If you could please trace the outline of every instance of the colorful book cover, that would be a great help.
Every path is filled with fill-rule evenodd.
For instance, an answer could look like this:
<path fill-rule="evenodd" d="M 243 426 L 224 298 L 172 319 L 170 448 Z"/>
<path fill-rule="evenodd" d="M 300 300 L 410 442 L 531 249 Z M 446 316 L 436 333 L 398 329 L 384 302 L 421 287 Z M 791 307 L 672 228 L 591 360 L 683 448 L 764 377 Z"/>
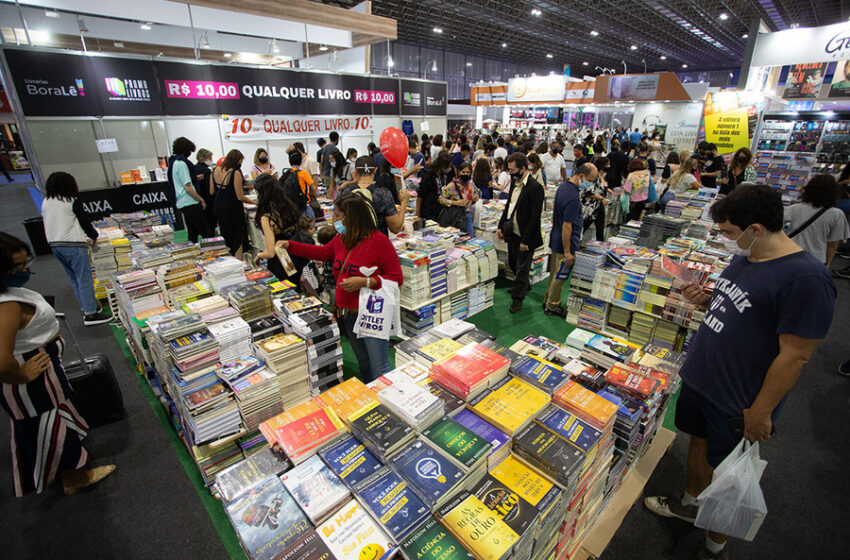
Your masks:
<path fill-rule="evenodd" d="M 575 416 L 555 405 L 550 405 L 536 421 L 563 438 L 577 448 L 586 452 L 596 446 L 602 436 L 601 432 Z"/>
<path fill-rule="evenodd" d="M 447 530 L 445 526 L 434 518 L 430 517 L 413 531 L 400 545 L 402 553 L 407 560 L 474 560 L 474 556 L 464 548 L 462 544 Z"/>
<path fill-rule="evenodd" d="M 534 423 L 519 431 L 514 441 L 514 446 L 520 450 L 524 450 L 534 459 L 535 463 L 539 462 L 547 467 L 547 471 L 557 475 L 566 483 L 574 478 L 584 462 L 584 452 L 569 444 L 556 434 L 540 424 Z"/>
<path fill-rule="evenodd" d="M 534 356 L 530 356 L 512 370 L 514 374 L 524 379 L 545 390 L 550 394 L 554 393 L 570 376 L 559 366 L 555 364 Z"/>
<path fill-rule="evenodd" d="M 216 476 L 216 486 L 225 502 L 229 502 L 243 493 L 249 490 L 255 485 L 269 476 L 276 476 L 290 468 L 291 464 L 285 457 L 266 447 L 265 448 L 245 459 L 219 472 Z"/>
<path fill-rule="evenodd" d="M 422 432 L 422 436 L 429 440 L 437 449 L 457 463 L 468 469 L 476 465 L 481 458 L 485 458 L 492 449 L 491 444 L 482 437 L 450 418 L 445 417 Z"/>
<path fill-rule="evenodd" d="M 659 381 L 659 389 L 666 390 L 671 386 L 672 380 L 672 375 L 653 367 L 633 362 L 628 365 L 637 371 Z"/>
<path fill-rule="evenodd" d="M 437 362 L 447 358 L 462 348 L 461 344 L 451 338 L 446 337 L 441 339 L 436 342 L 427 345 L 418 350 L 417 353 L 423 356 L 428 362 Z"/>
<path fill-rule="evenodd" d="M 258 426 L 261 432 L 269 444 L 275 444 L 278 442 L 277 437 L 277 432 L 278 428 L 282 427 L 303 417 L 318 411 L 322 410 L 321 406 L 311 399 L 300 404 L 290 408 L 282 413 L 263 422 Z"/>
<path fill-rule="evenodd" d="M 608 371 L 605 376 L 606 382 L 614 386 L 639 396 L 645 399 L 658 389 L 659 381 L 651 377 L 642 374 L 618 364 L 614 364 Z"/>
<path fill-rule="evenodd" d="M 302 509 L 315 524 L 321 522 L 332 509 L 350 495 L 349 491 L 339 478 L 321 461 L 319 457 L 315 455 L 281 476 L 281 481 Z"/>
<path fill-rule="evenodd" d="M 284 487 L 282 482 L 276 477 L 270 477 L 245 494 L 226 505 L 226 511 L 241 542 L 252 560 L 272 560 L 291 546 L 303 535 L 312 529 L 310 522 Z"/>
<path fill-rule="evenodd" d="M 365 505 L 394 539 L 400 539 L 430 513 L 429 507 L 416 495 L 399 475 L 387 468 L 384 474 L 378 476 L 373 480 L 358 487 L 355 491 Z"/>
<path fill-rule="evenodd" d="M 472 343 L 458 349 L 453 356 L 432 367 L 432 374 L 436 380 L 437 376 L 447 378 L 460 387 L 469 390 L 483 382 L 490 376 L 497 372 L 510 366 L 510 360 L 477 343 Z"/>
<path fill-rule="evenodd" d="M 451 416 L 452 414 L 465 406 L 464 400 L 460 398 L 437 383 L 430 380 L 423 380 L 420 385 L 442 401 L 447 415 Z"/>
<path fill-rule="evenodd" d="M 274 560 L 327 560 L 333 557 L 327 545 L 321 539 L 317 531 L 311 530 L 301 538 L 281 555 Z"/>
<path fill-rule="evenodd" d="M 317 396 L 316 400 L 333 409 L 339 417 L 345 421 L 349 420 L 351 416 L 359 412 L 369 404 L 378 402 L 377 395 L 357 378 L 351 378 L 331 388 Z"/>
<path fill-rule="evenodd" d="M 342 480 L 350 489 L 376 474 L 383 466 L 373 454 L 367 450 L 363 444 L 353 437 L 348 437 L 341 442 L 319 452 L 319 454 L 329 466 Z"/>
<path fill-rule="evenodd" d="M 341 430 L 345 430 L 345 425 L 339 420 L 330 408 L 325 408 L 304 416 L 277 429 L 276 433 L 278 442 L 288 456 L 299 455 L 303 450 L 313 448 L 337 436 Z"/>
<path fill-rule="evenodd" d="M 512 435 L 550 402 L 549 395 L 527 383 L 517 378 L 512 378 L 472 407 L 475 412 L 507 433 Z"/>
<path fill-rule="evenodd" d="M 470 495 L 444 516 L 443 522 L 450 531 L 467 547 L 474 552 L 477 557 L 483 560 L 499 560 L 505 557 L 512 549 L 519 539 L 519 535 L 515 532 L 474 495 Z"/>
<path fill-rule="evenodd" d="M 576 412 L 583 419 L 588 421 L 598 428 L 603 428 L 614 419 L 618 408 L 613 404 L 573 381 L 570 381 L 556 393 L 553 400 L 558 404 L 569 410 Z"/>
<path fill-rule="evenodd" d="M 518 459 L 512 454 L 489 472 L 492 476 L 542 512 L 546 512 L 560 498 L 561 492 L 551 481 Z"/>
<path fill-rule="evenodd" d="M 521 536 L 528 530 L 534 526 L 539 514 L 537 509 L 504 484 L 488 474 L 470 491 L 480 499 L 482 503 L 511 528 L 516 533 Z"/>
<path fill-rule="evenodd" d="M 395 545 L 386 533 L 383 528 L 378 525 L 356 500 L 351 500 L 327 521 L 317 528 L 317 533 L 328 547 L 336 560 L 377 560 L 387 557 L 395 550 Z"/>
<path fill-rule="evenodd" d="M 453 417 L 455 421 L 480 436 L 486 441 L 490 442 L 492 449 L 489 455 L 493 454 L 504 445 L 510 446 L 510 436 L 500 430 L 470 410 L 465 408 Z"/>
<path fill-rule="evenodd" d="M 464 477 L 464 472 L 452 462 L 421 440 L 417 440 L 389 460 L 389 466 L 399 474 L 414 490 L 422 498 L 433 507 Z"/>

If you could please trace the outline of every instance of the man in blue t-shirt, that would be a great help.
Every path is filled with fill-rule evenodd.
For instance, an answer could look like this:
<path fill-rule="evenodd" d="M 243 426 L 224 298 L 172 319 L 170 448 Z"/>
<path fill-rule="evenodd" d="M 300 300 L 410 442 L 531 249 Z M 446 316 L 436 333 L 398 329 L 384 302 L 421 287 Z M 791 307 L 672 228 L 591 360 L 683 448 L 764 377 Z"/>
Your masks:
<path fill-rule="evenodd" d="M 641 133 L 639 132 L 638 128 L 635 128 L 634 131 L 629 134 L 629 141 L 631 150 L 636 150 L 639 143 L 642 141 L 643 137 Z"/>
<path fill-rule="evenodd" d="M 738 188 L 712 206 L 711 215 L 723 236 L 721 240 L 735 256 L 718 280 L 711 298 L 695 284 L 684 285 L 682 291 L 688 301 L 705 310 L 706 314 L 680 373 L 683 384 L 675 415 L 678 430 L 691 436 L 687 472 L 687 489 L 681 497 L 650 497 L 645 499 L 645 506 L 658 515 L 694 521 L 697 511 L 696 497 L 711 483 L 713 471 L 743 438 L 755 443 L 769 439 L 788 392 L 796 382 L 804 365 L 828 331 L 832 320 L 836 291 L 827 269 L 815 258 L 792 241 L 783 231 L 783 207 L 780 192 L 767 186 L 752 185 Z M 725 535 L 710 532 L 697 556 L 706 559 L 726 558 Z"/>
<path fill-rule="evenodd" d="M 559 186 L 556 192 L 554 203 L 552 228 L 550 236 L 550 273 L 547 290 L 543 305 L 545 314 L 566 317 L 566 310 L 561 304 L 561 294 L 563 286 L 575 261 L 575 253 L 579 250 L 583 228 L 582 206 L 580 196 L 580 189 L 589 188 L 597 178 L 598 170 L 593 164 L 585 163 L 578 167 L 575 174 Z"/>

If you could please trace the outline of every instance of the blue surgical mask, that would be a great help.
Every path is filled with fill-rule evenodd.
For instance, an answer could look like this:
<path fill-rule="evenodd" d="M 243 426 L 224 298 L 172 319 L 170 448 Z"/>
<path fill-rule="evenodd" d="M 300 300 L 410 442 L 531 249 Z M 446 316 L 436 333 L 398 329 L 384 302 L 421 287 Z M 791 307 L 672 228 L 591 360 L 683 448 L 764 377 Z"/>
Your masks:
<path fill-rule="evenodd" d="M 7 287 L 23 287 L 27 283 L 30 278 L 31 273 L 28 269 L 21 271 L 15 273 L 6 275 L 4 280 Z"/>
<path fill-rule="evenodd" d="M 344 235 L 346 232 L 346 227 L 343 223 L 342 220 L 337 220 L 339 221 L 334 221 L 334 226 L 336 230 L 339 234 Z"/>
<path fill-rule="evenodd" d="M 583 190 L 589 189 L 595 184 L 591 181 L 587 181 L 587 180 L 583 182 L 582 182 L 579 187 Z"/>

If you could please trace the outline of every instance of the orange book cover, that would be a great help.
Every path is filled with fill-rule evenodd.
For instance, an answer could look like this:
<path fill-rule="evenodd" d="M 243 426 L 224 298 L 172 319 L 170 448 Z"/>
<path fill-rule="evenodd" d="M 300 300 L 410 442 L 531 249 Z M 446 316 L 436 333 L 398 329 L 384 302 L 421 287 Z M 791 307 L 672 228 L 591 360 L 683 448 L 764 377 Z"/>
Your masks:
<path fill-rule="evenodd" d="M 320 405 L 331 407 L 338 417 L 347 423 L 351 416 L 360 411 L 369 404 L 378 402 L 377 395 L 357 378 L 351 378 L 319 395 L 315 399 Z"/>
<path fill-rule="evenodd" d="M 619 364 L 614 364 L 605 375 L 605 381 L 614 386 L 635 394 L 643 398 L 649 397 L 658 387 L 659 381 L 651 377 Z"/>
<path fill-rule="evenodd" d="M 645 365 L 633 362 L 630 362 L 629 366 L 639 372 L 659 381 L 659 389 L 664 390 L 671 384 L 671 375 L 650 366 Z"/>
<path fill-rule="evenodd" d="M 452 356 L 443 361 L 432 366 L 432 371 L 437 378 L 444 377 L 454 381 L 456 385 L 469 389 L 477 385 L 496 372 L 510 365 L 510 360 L 477 343 L 470 343 L 460 349 Z"/>
<path fill-rule="evenodd" d="M 334 437 L 345 427 L 333 411 L 329 408 L 323 408 L 317 411 L 297 419 L 277 428 L 276 433 L 278 442 L 288 457 L 296 456 L 305 451 L 316 447 Z"/>
<path fill-rule="evenodd" d="M 140 182 L 142 181 L 142 177 L 140 171 L 137 169 L 131 169 L 130 172 L 132 179 L 133 182 Z"/>
<path fill-rule="evenodd" d="M 277 443 L 277 429 L 308 415 L 320 411 L 321 407 L 317 403 L 312 400 L 308 400 L 287 410 L 282 413 L 263 422 L 259 425 L 259 429 L 269 444 Z"/>
<path fill-rule="evenodd" d="M 570 381 L 555 393 L 553 401 L 565 407 L 569 411 L 574 411 L 581 418 L 586 420 L 595 426 L 603 428 L 614 419 L 618 409 L 616 405 L 573 381 Z"/>

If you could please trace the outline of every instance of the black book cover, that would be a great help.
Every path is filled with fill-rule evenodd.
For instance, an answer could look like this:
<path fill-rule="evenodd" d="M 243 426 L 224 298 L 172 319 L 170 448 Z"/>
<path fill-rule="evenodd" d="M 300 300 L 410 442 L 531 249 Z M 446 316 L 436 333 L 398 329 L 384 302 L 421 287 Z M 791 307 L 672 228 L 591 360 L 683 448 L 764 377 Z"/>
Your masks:
<path fill-rule="evenodd" d="M 350 428 L 367 446 L 374 450 L 382 457 L 386 456 L 387 451 L 392 449 L 411 437 L 413 429 L 380 402 L 350 422 Z"/>
<path fill-rule="evenodd" d="M 584 463 L 584 454 L 576 448 L 570 445 L 555 433 L 536 423 L 531 423 L 518 433 L 515 437 L 515 445 L 523 449 L 531 456 L 535 457 L 551 471 L 566 480 L 571 480 Z"/>
<path fill-rule="evenodd" d="M 473 488 L 472 492 L 486 507 L 492 511 L 520 536 L 524 535 L 527 530 L 535 525 L 538 513 L 536 508 L 506 486 L 488 474 Z"/>

